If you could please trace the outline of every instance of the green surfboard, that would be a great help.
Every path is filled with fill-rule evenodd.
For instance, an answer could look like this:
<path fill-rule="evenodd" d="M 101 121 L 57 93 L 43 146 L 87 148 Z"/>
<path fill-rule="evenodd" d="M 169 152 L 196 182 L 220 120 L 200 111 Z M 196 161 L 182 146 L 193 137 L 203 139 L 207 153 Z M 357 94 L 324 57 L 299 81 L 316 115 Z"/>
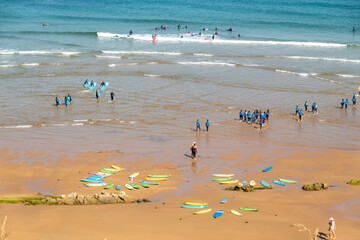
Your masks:
<path fill-rule="evenodd" d="M 149 188 L 149 185 L 148 185 L 144 183 L 140 183 L 141 186 L 145 188 Z"/>
<path fill-rule="evenodd" d="M 171 177 L 171 175 L 148 175 L 148 177 L 162 178 L 167 177 Z"/>
<path fill-rule="evenodd" d="M 108 189 L 114 186 L 114 184 L 108 184 L 108 185 L 104 187 L 104 189 Z"/>
<path fill-rule="evenodd" d="M 233 179 L 230 177 L 226 178 L 215 178 L 211 180 L 213 181 L 227 181 Z"/>
<path fill-rule="evenodd" d="M 241 210 L 248 211 L 252 211 L 257 212 L 258 210 L 259 209 L 249 208 L 238 208 Z"/>
<path fill-rule="evenodd" d="M 98 171 L 100 172 L 112 174 L 116 173 L 112 171 L 109 171 L 101 169 L 101 170 Z"/>
<path fill-rule="evenodd" d="M 287 183 L 297 183 L 297 181 L 284 179 L 279 179 L 279 181 Z"/>
<path fill-rule="evenodd" d="M 139 189 L 140 187 L 138 185 L 134 184 L 129 184 L 135 189 Z"/>

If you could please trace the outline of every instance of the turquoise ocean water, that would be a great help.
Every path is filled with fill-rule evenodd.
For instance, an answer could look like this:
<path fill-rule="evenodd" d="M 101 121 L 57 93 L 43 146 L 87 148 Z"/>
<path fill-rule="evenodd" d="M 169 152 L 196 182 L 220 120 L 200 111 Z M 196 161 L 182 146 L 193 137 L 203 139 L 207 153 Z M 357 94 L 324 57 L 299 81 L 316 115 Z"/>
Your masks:
<path fill-rule="evenodd" d="M 21 137 L 25 142 L 40 145 L 44 143 L 76 143 L 84 145 L 102 142 L 107 146 L 112 146 L 107 136 L 120 141 L 124 135 L 156 142 L 177 137 L 184 139 L 197 137 L 201 142 L 202 136 L 193 136 L 191 128 L 197 118 L 211 118 L 215 137 L 232 139 L 240 136 L 268 140 L 280 144 L 296 144 L 311 146 L 354 148 L 359 146 L 356 133 L 360 131 L 359 113 L 354 105 L 345 112 L 337 108 L 342 97 L 350 100 L 360 86 L 360 2 L 356 0 L 337 1 L 333 0 L 315 0 L 199 1 L 195 0 L 161 1 L 60 1 L 13 1 L 0 2 L 0 79 L 3 91 L 0 100 L 2 112 L 0 119 L 1 143 L 5 146 L 11 145 Z M 270 109 L 273 121 L 261 132 L 251 127 L 244 132 L 237 129 L 239 124 L 233 120 L 240 110 Z M 305 100 L 318 103 L 320 112 L 316 116 L 306 113 L 302 125 L 298 124 L 292 114 L 297 104 L 302 106 Z M 81 86 L 85 79 L 110 82 L 107 92 L 102 92 L 99 102 L 94 99 L 94 92 L 89 92 Z M 52 106 L 57 95 L 62 100 L 67 92 L 73 96 L 74 101 L 68 108 Z M 115 91 L 116 103 L 109 103 L 109 91 Z M 162 25 L 167 26 L 167 30 L 153 30 Z M 214 40 L 209 40 L 215 34 L 215 27 L 220 28 Z M 195 34 L 202 32 L 201 36 L 191 36 L 188 31 Z M 134 34 L 130 39 L 127 35 L 131 29 Z M 153 34 L 157 34 L 156 42 L 151 39 Z M 233 32 L 225 31 L 231 27 Z M 242 38 L 235 38 L 239 33 Z"/>

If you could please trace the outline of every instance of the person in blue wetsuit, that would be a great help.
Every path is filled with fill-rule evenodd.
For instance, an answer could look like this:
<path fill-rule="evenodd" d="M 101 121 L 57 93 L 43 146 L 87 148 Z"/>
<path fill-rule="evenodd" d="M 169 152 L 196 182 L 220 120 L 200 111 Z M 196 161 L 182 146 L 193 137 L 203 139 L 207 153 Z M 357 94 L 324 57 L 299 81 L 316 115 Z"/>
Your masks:
<path fill-rule="evenodd" d="M 251 113 L 252 112 L 248 111 L 247 116 L 247 121 L 251 122 L 250 121 L 251 119 Z"/>
<path fill-rule="evenodd" d="M 259 126 L 260 124 L 260 128 L 261 130 L 264 123 L 263 119 L 260 119 Z"/>
<path fill-rule="evenodd" d="M 115 96 L 114 92 L 113 91 L 110 93 L 111 101 L 113 101 L 115 97 Z"/>
<path fill-rule="evenodd" d="M 353 105 L 356 105 L 356 97 L 357 96 L 353 95 L 353 100 L 352 98 Z"/>
<path fill-rule="evenodd" d="M 315 102 L 314 102 L 312 106 L 312 111 L 313 115 L 315 113 L 317 113 L 318 109 L 317 111 L 317 106 Z"/>
<path fill-rule="evenodd" d="M 299 121 L 303 120 L 302 119 L 302 117 L 303 113 L 301 109 L 298 114 L 299 114 Z"/>
<path fill-rule="evenodd" d="M 269 109 L 268 109 L 266 113 L 266 119 L 268 122 L 270 114 Z"/>
<path fill-rule="evenodd" d="M 248 111 L 244 110 L 243 117 L 243 122 L 247 122 L 247 112 Z"/>
<path fill-rule="evenodd" d="M 297 104 L 296 108 L 296 112 L 295 114 L 296 116 L 299 112 L 299 108 Z"/>
<path fill-rule="evenodd" d="M 196 126 L 196 131 L 198 131 L 198 128 L 200 132 L 201 130 L 199 119 L 197 119 Z"/>
<path fill-rule="evenodd" d="M 94 86 L 94 82 L 92 81 L 91 80 L 90 87 Z"/>
<path fill-rule="evenodd" d="M 58 98 L 58 97 L 55 98 L 56 104 L 56 106 L 61 105 L 61 103 Z"/>
<path fill-rule="evenodd" d="M 65 95 L 64 100 L 65 105 L 68 106 L 69 102 L 68 96 Z"/>
<path fill-rule="evenodd" d="M 208 132 L 208 131 L 210 124 L 208 118 L 205 124 L 206 128 L 206 132 Z"/>
<path fill-rule="evenodd" d="M 97 89 L 95 94 L 96 98 L 97 99 L 98 99 L 100 95 Z"/>
<path fill-rule="evenodd" d="M 251 117 L 251 124 L 254 123 L 255 123 L 256 119 L 255 121 L 256 116 L 255 118 L 255 113 L 254 111 Z"/>
<path fill-rule="evenodd" d="M 129 35 L 131 36 L 133 33 L 132 29 L 131 31 L 130 29 Z"/>
<path fill-rule="evenodd" d="M 68 94 L 69 103 L 70 102 L 72 101 L 72 98 L 70 94 Z"/>
<path fill-rule="evenodd" d="M 349 103 L 348 99 L 346 99 L 345 104 L 345 109 L 347 109 Z"/>
<path fill-rule="evenodd" d="M 86 79 L 84 83 L 84 86 L 88 84 L 89 84 L 88 79 Z"/>
<path fill-rule="evenodd" d="M 344 99 L 342 99 L 340 105 L 341 103 L 341 109 L 343 109 L 345 103 Z"/>
<path fill-rule="evenodd" d="M 305 111 L 309 111 L 307 110 L 308 108 L 308 104 L 306 100 L 304 104 Z"/>
<path fill-rule="evenodd" d="M 239 120 L 241 121 L 243 118 L 243 113 L 241 109 L 239 115 Z"/>
<path fill-rule="evenodd" d="M 263 112 L 263 114 L 261 114 L 261 119 L 259 119 L 263 121 L 264 124 L 266 120 L 266 112 Z"/>

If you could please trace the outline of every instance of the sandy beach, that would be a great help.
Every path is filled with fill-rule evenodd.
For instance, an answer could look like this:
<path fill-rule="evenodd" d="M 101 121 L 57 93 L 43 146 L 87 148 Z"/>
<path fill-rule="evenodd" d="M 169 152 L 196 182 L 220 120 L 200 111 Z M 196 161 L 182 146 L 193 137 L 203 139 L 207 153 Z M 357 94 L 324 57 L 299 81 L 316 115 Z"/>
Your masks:
<path fill-rule="evenodd" d="M 134 164 L 129 159 L 131 154 L 112 152 L 80 153 L 72 157 L 60 152 L 52 163 L 45 160 L 49 154 L 45 152 L 28 152 L 22 153 L 6 149 L 1 149 L 1 166 L 2 186 L 9 186 L 0 190 L 1 196 L 30 196 L 40 192 L 50 194 L 60 194 L 74 192 L 85 194 L 99 193 L 102 188 L 85 188 L 79 179 L 96 170 L 114 164 L 127 169 L 111 176 L 111 182 L 127 183 L 129 174 L 136 171 L 140 172 L 139 179 L 149 174 L 172 174 L 171 178 L 157 186 L 152 186 L 148 189 L 125 191 L 136 199 L 147 198 L 153 202 L 147 203 L 120 204 L 89 206 L 24 206 L 20 204 L 1 204 L 1 217 L 8 216 L 6 229 L 9 233 L 9 239 L 116 239 L 120 238 L 141 239 L 152 236 L 162 239 L 170 238 L 175 239 L 193 238 L 198 239 L 216 239 L 220 235 L 226 237 L 240 236 L 249 239 L 309 239 L 308 232 L 299 232 L 292 224 L 302 223 L 313 232 L 319 227 L 319 232 L 327 233 L 327 220 L 331 216 L 336 219 L 338 235 L 343 239 L 357 239 L 359 232 L 357 225 L 360 219 L 359 196 L 358 186 L 347 185 L 346 182 L 358 174 L 357 153 L 340 151 L 317 152 L 313 151 L 289 151 L 277 152 L 277 157 L 272 165 L 274 169 L 266 173 L 259 171 L 259 164 L 267 165 L 267 159 L 261 156 L 261 151 L 253 149 L 251 158 L 242 156 L 242 151 L 234 149 L 232 153 L 218 155 L 219 160 L 228 163 L 229 167 L 221 169 L 220 173 L 235 173 L 234 179 L 259 181 L 266 180 L 269 184 L 272 179 L 282 178 L 297 180 L 298 184 L 289 184 L 285 187 L 277 186 L 268 190 L 257 190 L 253 192 L 224 191 L 225 186 L 211 181 L 211 172 L 208 167 L 202 167 L 193 173 L 191 160 L 184 155 L 183 160 L 187 167 L 178 166 L 172 161 L 157 161 L 149 156 L 145 156 Z M 198 202 L 207 202 L 213 212 L 197 216 L 191 213 L 195 210 L 179 208 L 185 201 Z M 301 185 L 315 182 L 324 182 L 332 186 L 327 190 L 316 192 L 306 192 L 301 189 Z M 216 220 L 210 216 L 219 209 L 224 210 L 224 215 Z M 240 211 L 239 207 L 259 208 L 259 212 Z M 30 162 L 37 155 L 43 155 L 43 162 Z M 230 213 L 231 209 L 239 210 L 243 215 L 239 217 Z M 219 204 L 222 197 L 228 197 L 229 201 L 225 204 Z M 20 158 L 26 158 L 30 161 L 15 161 Z M 189 179 L 187 171 L 195 174 Z M 198 162 L 205 161 L 199 156 Z"/>

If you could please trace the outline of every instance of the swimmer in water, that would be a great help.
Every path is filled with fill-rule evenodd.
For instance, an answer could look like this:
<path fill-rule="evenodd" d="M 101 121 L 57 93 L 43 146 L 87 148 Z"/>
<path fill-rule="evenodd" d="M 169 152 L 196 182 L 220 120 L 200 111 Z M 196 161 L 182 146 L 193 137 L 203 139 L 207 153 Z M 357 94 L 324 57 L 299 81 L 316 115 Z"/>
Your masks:
<path fill-rule="evenodd" d="M 241 36 L 239 33 L 238 35 L 239 39 Z"/>
<path fill-rule="evenodd" d="M 227 31 L 232 31 L 234 30 L 230 27 Z"/>
<path fill-rule="evenodd" d="M 212 35 L 212 39 L 216 38 L 215 37 L 215 35 Z"/>
<path fill-rule="evenodd" d="M 200 31 L 198 35 L 199 35 L 200 37 L 201 33 Z"/>
<path fill-rule="evenodd" d="M 218 27 L 215 27 L 215 31 L 218 31 Z"/>
<path fill-rule="evenodd" d="M 131 36 L 133 33 L 132 29 L 131 31 L 130 29 L 129 35 Z"/>
<path fill-rule="evenodd" d="M 178 24 L 178 28 L 180 31 L 181 26 L 182 25 Z"/>

